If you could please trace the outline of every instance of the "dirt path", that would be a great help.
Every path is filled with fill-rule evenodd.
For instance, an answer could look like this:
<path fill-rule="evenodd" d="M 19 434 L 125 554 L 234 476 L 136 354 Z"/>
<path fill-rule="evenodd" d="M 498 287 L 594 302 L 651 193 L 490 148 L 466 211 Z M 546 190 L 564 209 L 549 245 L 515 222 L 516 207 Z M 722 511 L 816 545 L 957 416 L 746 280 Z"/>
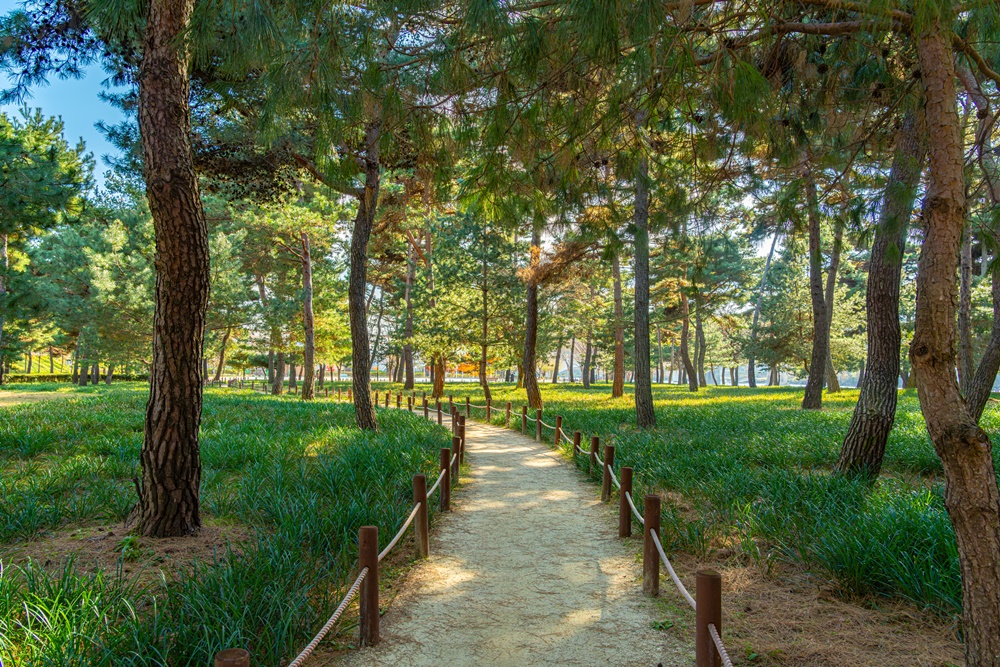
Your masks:
<path fill-rule="evenodd" d="M 620 543 L 614 511 L 598 502 L 594 487 L 548 448 L 509 430 L 468 422 L 467 447 L 470 475 L 452 502 L 453 511 L 432 527 L 431 557 L 414 568 L 399 585 L 401 592 L 382 617 L 382 645 L 349 653 L 339 664 L 355 667 L 375 665 L 480 665 L 520 667 L 540 665 L 619 667 L 626 665 L 693 665 L 692 647 L 681 646 L 668 634 L 650 627 L 656 616 L 655 604 L 641 594 L 641 569 L 632 549 Z"/>

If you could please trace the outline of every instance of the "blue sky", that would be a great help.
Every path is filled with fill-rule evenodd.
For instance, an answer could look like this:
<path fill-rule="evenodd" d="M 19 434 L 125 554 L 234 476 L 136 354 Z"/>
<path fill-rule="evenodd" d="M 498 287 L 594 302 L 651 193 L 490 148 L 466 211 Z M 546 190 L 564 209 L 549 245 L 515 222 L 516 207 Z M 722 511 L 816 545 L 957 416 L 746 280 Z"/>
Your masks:
<path fill-rule="evenodd" d="M 47 85 L 39 86 L 31 90 L 31 95 L 25 102 L 31 109 L 40 108 L 46 116 L 60 116 L 64 122 L 66 139 L 74 144 L 82 137 L 88 149 L 95 157 L 95 180 L 102 185 L 104 172 L 108 169 L 102 159 L 105 154 L 119 155 L 117 149 L 108 143 L 95 124 L 100 120 L 115 124 L 124 118 L 120 111 L 98 97 L 99 92 L 103 89 L 102 82 L 109 77 L 98 65 L 92 65 L 81 79 L 50 79 Z M 22 5 L 20 0 L 0 0 L 0 14 L 6 14 Z M 0 110 L 10 115 L 18 114 L 20 105 L 0 105 Z M 10 81 L 0 76 L 0 85 L 7 87 Z"/>

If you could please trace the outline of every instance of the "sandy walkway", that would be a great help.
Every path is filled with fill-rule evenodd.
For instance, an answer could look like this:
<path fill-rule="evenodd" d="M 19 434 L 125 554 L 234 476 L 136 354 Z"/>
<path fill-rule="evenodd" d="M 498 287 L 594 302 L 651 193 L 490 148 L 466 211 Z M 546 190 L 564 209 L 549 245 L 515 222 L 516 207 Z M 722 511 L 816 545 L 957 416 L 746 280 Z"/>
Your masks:
<path fill-rule="evenodd" d="M 598 503 L 594 487 L 544 445 L 509 430 L 469 422 L 466 442 L 471 474 L 452 502 L 454 511 L 437 522 L 432 529 L 430 559 L 416 565 L 399 586 L 402 592 L 382 617 L 382 645 L 349 653 L 339 664 L 354 666 L 385 665 L 470 665 L 522 667 L 532 665 L 619 667 L 626 665 L 693 665 L 692 648 L 679 646 L 669 634 L 651 628 L 656 617 L 654 603 L 641 595 L 641 566 L 635 561 L 634 550 L 620 543 L 613 510 Z"/>

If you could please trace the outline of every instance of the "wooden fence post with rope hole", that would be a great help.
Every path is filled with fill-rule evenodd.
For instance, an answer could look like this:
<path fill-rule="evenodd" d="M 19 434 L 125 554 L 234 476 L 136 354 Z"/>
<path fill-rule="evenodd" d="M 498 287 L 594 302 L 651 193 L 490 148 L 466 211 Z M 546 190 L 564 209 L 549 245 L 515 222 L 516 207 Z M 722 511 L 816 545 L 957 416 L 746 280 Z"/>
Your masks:
<path fill-rule="evenodd" d="M 491 399 L 486 399 L 486 406 L 485 410 L 486 414 L 486 421 L 488 424 L 491 423 L 491 413 L 492 415 Z"/>
<path fill-rule="evenodd" d="M 580 446 L 581 442 L 582 434 L 580 431 L 574 431 L 573 436 L 573 443 L 574 451 L 573 449 L 574 456 L 578 454 L 582 453 Z"/>
<path fill-rule="evenodd" d="M 243 649 L 225 649 L 217 654 L 214 659 L 214 667 L 250 667 L 250 662 L 251 656 L 249 652 Z"/>
<path fill-rule="evenodd" d="M 421 558 L 427 558 L 429 555 L 429 528 L 428 517 L 426 476 L 423 474 L 418 474 L 413 477 L 413 490 L 414 504 L 418 506 L 417 513 L 415 520 L 415 539 L 417 546 L 417 555 Z"/>
<path fill-rule="evenodd" d="M 422 399 L 424 418 L 426 421 L 429 417 L 429 410 L 428 401 L 425 394 Z"/>
<path fill-rule="evenodd" d="M 470 397 L 466 396 L 465 400 L 466 406 L 466 415 L 467 417 L 471 417 L 471 406 Z"/>
<path fill-rule="evenodd" d="M 554 445 L 557 449 L 560 445 L 562 434 L 562 424 L 563 420 L 562 416 L 557 416 L 556 419 L 554 441 Z"/>
<path fill-rule="evenodd" d="M 605 445 L 604 452 L 604 465 L 602 479 L 601 501 L 606 502 L 610 499 L 612 488 L 612 481 L 611 477 L 613 468 L 615 448 L 611 445 Z"/>
<path fill-rule="evenodd" d="M 442 513 L 450 511 L 451 470 L 450 462 L 452 454 L 450 449 L 443 447 L 440 451 L 440 470 L 443 475 L 440 488 L 439 509 Z"/>
<path fill-rule="evenodd" d="M 401 409 L 402 394 L 397 392 L 396 397 L 396 407 L 397 409 Z"/>
<path fill-rule="evenodd" d="M 523 404 L 521 412 L 522 429 L 522 435 L 526 435 L 527 423 L 527 406 Z"/>
<path fill-rule="evenodd" d="M 630 507 L 628 501 L 628 497 L 632 494 L 633 470 L 631 467 L 622 467 L 620 471 L 619 524 L 619 538 L 631 537 L 632 517 Z"/>
<path fill-rule="evenodd" d="M 721 623 L 722 619 L 721 604 L 721 577 L 719 573 L 713 570 L 699 570 L 696 575 L 696 667 L 721 667 L 723 663 L 720 655 L 714 643 L 709 625 L 713 625 L 721 638 Z"/>
<path fill-rule="evenodd" d="M 535 438 L 536 442 L 541 442 L 542 438 L 542 417 L 543 409 L 536 409 L 536 421 Z"/>
<path fill-rule="evenodd" d="M 461 444 L 461 438 L 455 434 L 452 439 L 452 454 L 449 460 L 454 459 L 454 463 L 452 465 L 451 477 L 454 482 L 458 482 L 459 474 Z"/>
<path fill-rule="evenodd" d="M 659 567 L 660 561 L 658 552 L 651 533 L 655 532 L 659 538 L 660 526 L 660 510 L 661 500 L 659 496 L 654 494 L 647 494 L 644 499 L 644 532 L 643 555 L 643 593 L 654 597 L 659 595 Z"/>
<path fill-rule="evenodd" d="M 597 460 L 599 448 L 599 436 L 591 436 L 590 448 L 589 453 L 590 457 L 589 462 L 590 463 L 589 472 L 592 476 L 598 468 Z"/>
<path fill-rule="evenodd" d="M 466 437 L 466 417 L 459 415 L 459 427 L 460 447 L 460 454 L 459 463 L 464 465 L 465 459 Z"/>
<path fill-rule="evenodd" d="M 359 622 L 361 646 L 374 646 L 378 644 L 380 639 L 379 594 L 378 529 L 374 526 L 364 526 L 359 529 L 359 571 L 368 568 L 368 572 L 361 586 L 360 593 L 360 615 Z"/>
<path fill-rule="evenodd" d="M 443 425 L 443 413 L 440 399 L 436 399 L 436 405 L 437 421 L 438 425 Z"/>
<path fill-rule="evenodd" d="M 506 405 L 506 412 L 505 427 L 508 428 L 510 427 L 511 411 L 512 405 L 509 400 Z"/>

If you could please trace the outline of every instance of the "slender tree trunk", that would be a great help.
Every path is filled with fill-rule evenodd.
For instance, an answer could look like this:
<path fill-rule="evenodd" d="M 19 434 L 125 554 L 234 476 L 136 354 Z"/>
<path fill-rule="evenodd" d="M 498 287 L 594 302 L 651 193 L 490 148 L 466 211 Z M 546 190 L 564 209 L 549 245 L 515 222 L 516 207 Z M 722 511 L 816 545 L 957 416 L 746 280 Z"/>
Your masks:
<path fill-rule="evenodd" d="M 210 281 L 207 227 L 190 149 L 189 54 L 186 35 L 195 0 L 149 0 L 144 49 L 140 75 L 138 117 L 144 155 L 146 193 L 154 224 L 156 248 L 156 283 L 152 365 L 141 460 L 143 473 L 139 501 L 134 514 L 138 531 L 149 538 L 189 535 L 201 527 L 199 497 L 201 469 L 198 438 L 202 407 L 204 336 Z"/>
<path fill-rule="evenodd" d="M 614 376 L 612 388 L 612 397 L 617 398 L 622 396 L 624 392 L 624 320 L 622 297 L 622 289 L 619 254 L 615 252 L 612 268 L 614 285 L 614 341 Z"/>
<path fill-rule="evenodd" d="M 558 376 L 560 368 L 561 359 L 563 343 L 563 340 L 560 340 L 555 357 L 554 366 L 553 370 L 551 384 L 558 384 Z"/>
<path fill-rule="evenodd" d="M 78 343 L 81 349 L 79 363 L 79 386 L 86 387 L 89 383 L 89 365 L 86 352 L 87 354 L 88 351 L 83 341 Z"/>
<path fill-rule="evenodd" d="M 639 161 L 635 182 L 635 207 L 634 214 L 635 238 L 634 305 L 635 334 L 634 361 L 634 387 L 637 424 L 639 428 L 648 429 L 656 426 L 656 418 L 652 394 L 650 365 L 651 361 L 649 322 L 649 219 L 648 162 L 646 156 L 641 156 Z M 645 112 L 640 112 L 637 116 L 637 124 L 641 127 L 645 122 Z"/>
<path fill-rule="evenodd" d="M 759 320 L 762 304 L 767 284 L 767 277 L 771 266 L 772 260 L 779 234 L 775 231 L 766 260 L 759 287 L 755 305 L 750 334 L 750 353 L 748 357 L 748 386 L 752 388 L 756 388 L 756 366 L 753 349 L 756 339 Z"/>
<path fill-rule="evenodd" d="M 958 373 L 962 395 L 968 395 L 971 387 L 975 370 L 975 366 L 971 325 L 972 313 L 972 234 L 971 225 L 966 224 L 961 245 L 960 258 L 960 278 L 958 320 L 958 348 L 959 354 Z"/>
<path fill-rule="evenodd" d="M 696 367 L 698 383 L 700 387 L 707 387 L 707 380 L 705 370 L 706 348 L 705 337 L 702 316 L 702 305 L 700 295 L 696 294 L 695 299 L 695 329 L 696 351 Z"/>
<path fill-rule="evenodd" d="M 569 357 L 568 370 L 568 380 L 571 384 L 575 382 L 574 375 L 574 369 L 575 335 L 571 336 L 571 343 L 569 351 L 570 355 Z"/>
<path fill-rule="evenodd" d="M 9 264 L 8 235 L 3 233 L 0 237 L 0 385 L 4 384 L 6 363 L 3 353 L 5 316 L 6 312 L 7 282 L 7 273 L 9 269 Z"/>
<path fill-rule="evenodd" d="M 831 337 L 836 281 L 838 274 L 842 250 L 843 228 L 843 221 L 838 217 L 834 222 L 834 234 L 830 265 L 828 271 L 825 292 L 825 300 L 827 312 L 827 337 L 829 341 Z M 829 394 L 841 391 L 838 377 L 832 361 L 832 350 L 828 341 L 827 349 L 826 368 L 825 375 Z"/>
<path fill-rule="evenodd" d="M 1000 367 L 1000 267 L 995 267 L 991 272 L 991 286 L 993 310 L 993 317 L 990 337 L 974 376 L 966 393 L 966 403 L 971 414 L 978 423 L 988 401 Z"/>
<path fill-rule="evenodd" d="M 284 390 L 285 362 L 285 355 L 283 351 L 279 351 L 276 353 L 275 370 L 271 391 L 272 395 L 278 396 L 282 394 Z"/>
<path fill-rule="evenodd" d="M 686 295 L 682 295 L 681 299 L 682 313 L 682 327 L 680 347 L 680 354 L 690 391 L 697 392 L 699 388 L 696 371 L 692 362 L 689 348 L 690 326 L 690 312 L 688 299 Z"/>
<path fill-rule="evenodd" d="M 225 333 L 221 342 L 219 354 L 217 370 L 214 379 L 215 382 L 219 382 L 221 379 L 226 360 L 226 351 L 229 339 L 230 339 L 232 329 L 231 327 L 226 329 Z"/>
<path fill-rule="evenodd" d="M 526 390 L 529 406 L 534 409 L 543 408 L 542 401 L 537 379 L 536 360 L 538 324 L 538 284 L 533 274 L 529 279 L 527 285 L 525 340 L 523 359 L 523 368 L 524 386 Z M 541 230 L 536 224 L 532 234 L 530 253 L 530 265 L 534 270 L 540 261 Z"/>
<path fill-rule="evenodd" d="M 91 384 L 98 385 L 100 381 L 100 367 L 98 363 L 94 363 L 91 369 Z"/>
<path fill-rule="evenodd" d="M 106 386 L 111 386 L 112 384 L 114 373 L 114 363 L 109 363 L 107 367 L 107 373 L 106 371 L 105 382 Z"/>
<path fill-rule="evenodd" d="M 303 232 L 300 238 L 302 250 L 303 311 L 304 342 L 303 379 L 303 385 L 301 395 L 301 400 L 310 400 L 314 398 L 315 341 L 315 324 L 313 308 L 313 285 L 310 240 L 308 234 Z"/>
<path fill-rule="evenodd" d="M 78 335 L 76 344 L 74 347 L 72 367 L 72 371 L 71 384 L 77 384 L 79 380 L 79 354 L 81 343 L 79 336 Z M 2 359 L 0 359 L 0 364 L 2 364 Z M 0 373 L 2 373 L 2 369 L 0 369 Z"/>
<path fill-rule="evenodd" d="M 955 316 L 957 263 L 965 221 L 966 206 L 963 146 L 960 137 L 956 98 L 953 43 L 948 14 L 944 23 L 940 18 L 927 18 L 916 43 L 923 87 L 930 173 L 923 213 L 925 235 L 918 270 L 915 330 L 909 353 L 917 380 L 917 392 L 929 435 L 942 461 L 945 478 L 945 504 L 954 528 L 962 577 L 965 654 L 967 667 L 997 667 L 1000 663 L 1000 497 L 989 438 L 969 412 L 955 378 Z"/>
<path fill-rule="evenodd" d="M 661 330 L 659 325 L 656 330 L 656 339 L 658 351 L 657 380 L 657 384 L 662 384 L 664 380 L 663 348 L 662 343 Z"/>
<path fill-rule="evenodd" d="M 322 363 L 319 365 L 319 369 L 317 386 L 321 389 L 324 387 L 325 382 L 326 364 Z"/>
<path fill-rule="evenodd" d="M 808 212 L 809 277 L 813 319 L 813 335 L 812 350 L 808 377 L 802 403 L 802 409 L 821 409 L 826 363 L 828 353 L 829 331 L 826 315 L 827 311 L 824 296 L 820 227 L 820 219 L 817 189 L 811 165 L 807 162 L 803 165 Z"/>
<path fill-rule="evenodd" d="M 289 390 L 295 390 L 297 387 L 297 365 L 293 362 L 289 361 L 288 366 Z"/>
<path fill-rule="evenodd" d="M 588 390 L 591 385 L 592 348 L 592 331 L 588 328 L 586 336 L 584 364 L 581 371 L 583 387 Z"/>
<path fill-rule="evenodd" d="M 403 348 L 403 361 L 405 372 L 404 390 L 412 390 L 415 384 L 413 350 L 412 342 L 413 332 L 413 315 L 411 295 L 415 277 L 415 252 L 412 246 L 408 249 L 406 279 L 404 291 L 404 299 L 406 311 L 405 322 L 405 342 Z"/>
<path fill-rule="evenodd" d="M 443 397 L 443 392 L 446 372 L 445 365 L 445 358 L 443 354 L 439 354 L 434 356 L 435 369 L 433 381 L 433 396 L 435 399 L 439 399 Z"/>
<path fill-rule="evenodd" d="M 669 369 L 669 373 L 667 378 L 667 382 L 668 385 L 673 383 L 673 376 L 675 371 L 676 363 L 676 347 L 672 343 L 670 347 L 671 351 Z"/>
<path fill-rule="evenodd" d="M 880 472 L 886 444 L 894 421 L 897 402 L 901 336 L 898 313 L 902 264 L 908 226 L 926 156 L 916 113 L 909 113 L 896 133 L 893 160 L 870 253 L 866 297 L 867 329 L 867 362 L 859 379 L 860 394 L 837 463 L 837 469 L 842 473 L 862 474 L 874 479 Z"/>
<path fill-rule="evenodd" d="M 376 416 L 370 393 L 370 349 L 365 294 L 367 282 L 368 247 L 378 203 L 380 179 L 379 141 L 382 129 L 382 121 L 371 121 L 365 127 L 365 183 L 362 195 L 359 199 L 350 248 L 350 265 L 348 289 L 350 324 L 352 338 L 352 381 L 356 423 L 362 430 L 377 430 Z"/>
<path fill-rule="evenodd" d="M 49 367 L 49 371 L 50 375 L 54 374 L 54 355 L 53 350 L 51 344 L 48 348 Z"/>

